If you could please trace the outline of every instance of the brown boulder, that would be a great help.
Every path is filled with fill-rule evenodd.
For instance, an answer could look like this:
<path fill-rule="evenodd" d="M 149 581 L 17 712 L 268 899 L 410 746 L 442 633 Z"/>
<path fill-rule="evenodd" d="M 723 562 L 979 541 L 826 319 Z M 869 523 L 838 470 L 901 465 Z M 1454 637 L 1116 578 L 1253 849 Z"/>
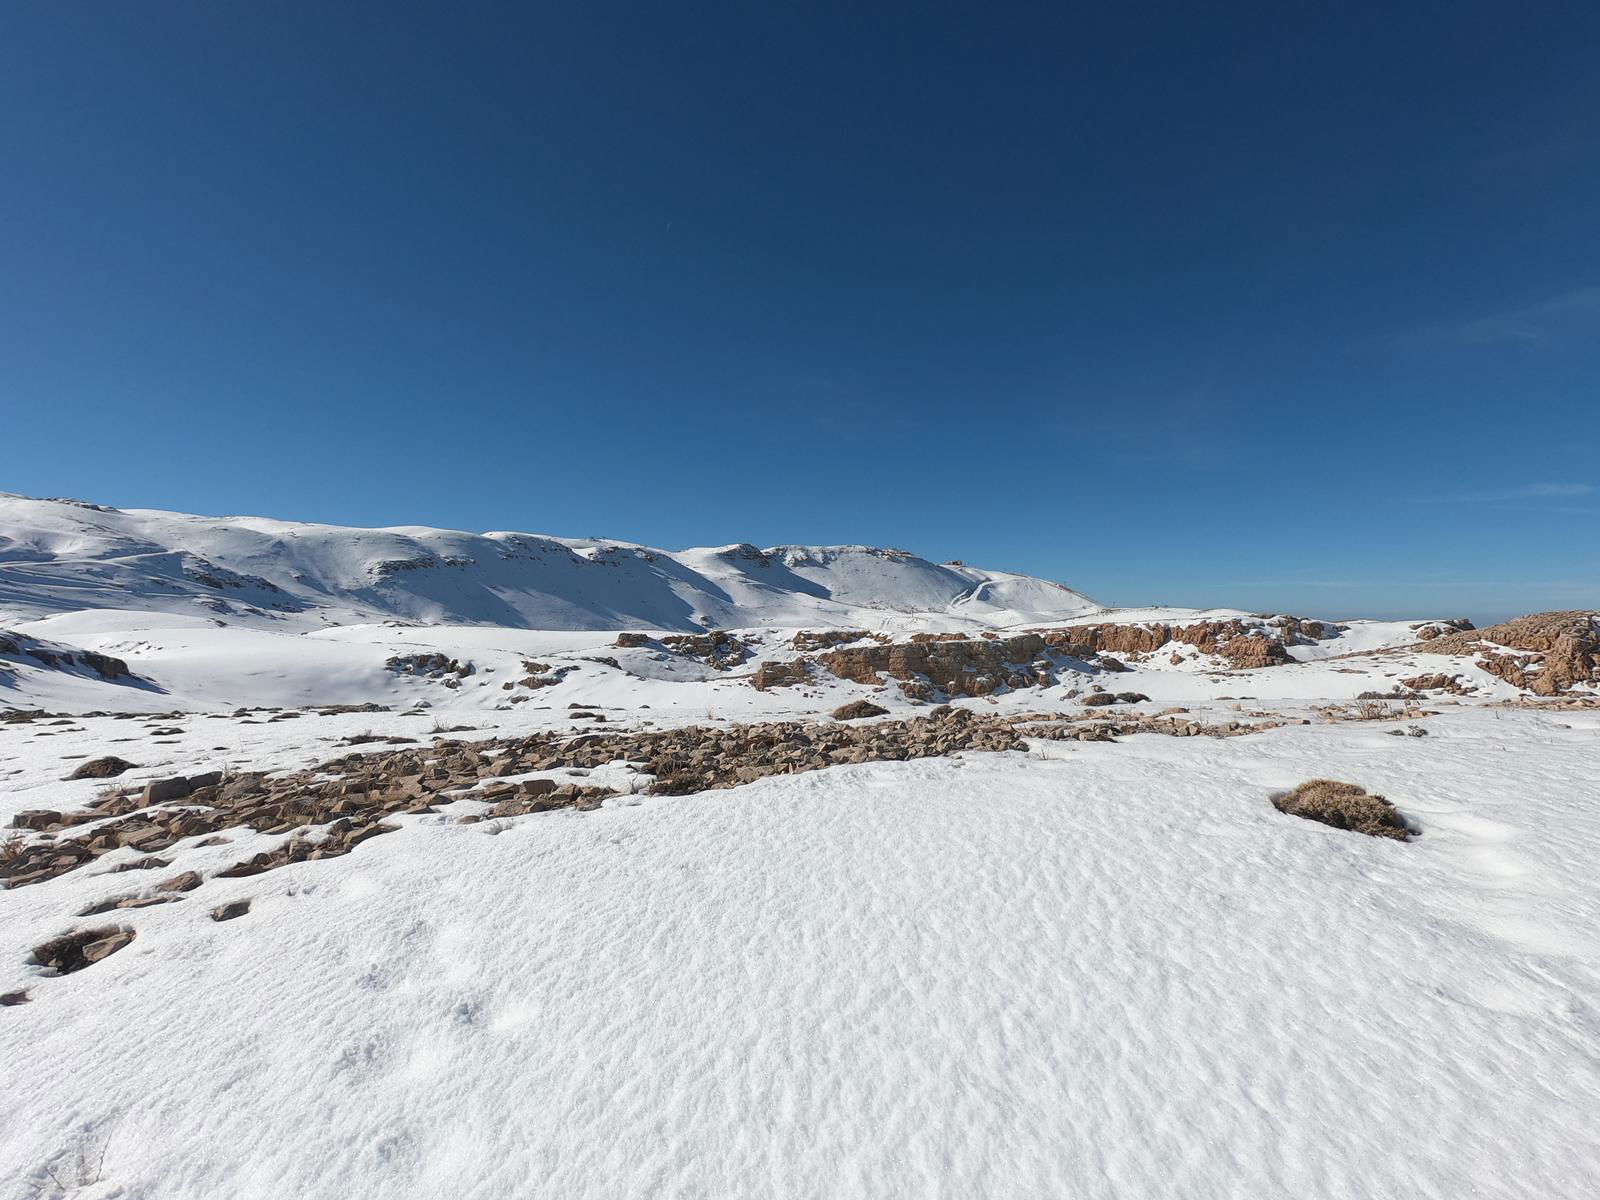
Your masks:
<path fill-rule="evenodd" d="M 835 709 L 830 715 L 834 720 L 854 720 L 886 715 L 889 710 L 866 700 L 857 700 Z"/>
<path fill-rule="evenodd" d="M 86 761 L 76 768 L 67 778 L 68 780 L 113 778 L 137 766 L 116 756 L 106 756 Z"/>

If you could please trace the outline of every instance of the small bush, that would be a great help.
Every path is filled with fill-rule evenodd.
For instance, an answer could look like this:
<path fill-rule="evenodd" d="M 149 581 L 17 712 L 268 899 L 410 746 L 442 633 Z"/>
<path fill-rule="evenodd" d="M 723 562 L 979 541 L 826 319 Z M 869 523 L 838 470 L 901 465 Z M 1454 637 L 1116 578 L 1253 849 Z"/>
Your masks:
<path fill-rule="evenodd" d="M 1273 803 L 1279 811 L 1342 829 L 1369 835 L 1405 841 L 1411 839 L 1412 831 L 1400 813 L 1382 796 L 1368 794 L 1360 785 L 1325 779 L 1314 779 L 1301 784 L 1290 791 L 1274 796 Z"/>

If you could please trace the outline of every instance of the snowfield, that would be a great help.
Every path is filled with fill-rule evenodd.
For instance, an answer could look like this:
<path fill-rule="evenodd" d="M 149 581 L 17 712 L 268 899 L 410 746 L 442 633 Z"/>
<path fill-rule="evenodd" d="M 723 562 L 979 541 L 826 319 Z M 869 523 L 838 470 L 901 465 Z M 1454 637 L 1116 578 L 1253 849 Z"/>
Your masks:
<path fill-rule="evenodd" d="M 182 838 L 151 868 L 131 843 L 0 897 L 0 1197 L 159 1200 L 274 1197 L 1195 1197 L 1592 1198 L 1600 1175 L 1600 790 L 1600 711 L 1592 685 L 1546 704 L 1463 656 L 1421 653 L 1415 622 L 1348 622 L 1288 647 L 1289 663 L 1246 670 L 1185 643 L 1091 661 L 1051 651 L 1054 682 L 949 699 L 980 716 L 1040 714 L 1078 723 L 1174 710 L 1228 737 L 1124 733 L 1108 741 L 1030 739 L 1025 750 L 843 764 L 690 795 L 654 795 L 641 763 L 485 775 L 340 856 L 229 878 L 218 873 L 286 839 L 244 827 Z M 292 772 L 404 744 L 688 728 L 709 740 L 748 721 L 824 722 L 837 706 L 867 698 L 893 723 L 938 711 L 890 679 L 862 684 L 815 669 L 795 686 L 753 687 L 758 669 L 794 659 L 801 630 L 853 628 L 887 637 L 1112 622 L 1258 620 L 1244 613 L 1101 609 L 1059 585 L 856 547 L 663 551 L 542 538 L 544 559 L 368 572 L 368 560 L 474 558 L 532 535 L 378 531 L 116 511 L 0 498 L 0 679 L 0 838 L 62 840 L 104 825 L 9 828 L 21 813 L 79 812 L 104 793 L 207 772 Z M 1389 798 L 1420 835 L 1408 842 L 1360 836 L 1277 812 L 1272 795 L 1315 776 L 1353 781 Z M 612 790 L 599 807 L 493 817 L 485 789 L 544 777 Z M 59 974 L 30 960 L 49 938 L 82 928 L 129 929 L 134 940 L 81 970 Z M 703 631 L 707 619 L 736 636 L 746 657 L 731 666 L 662 640 L 664 630 Z M 1463 689 L 1363 710 L 1361 696 L 1437 671 Z M 176 902 L 80 914 L 192 870 L 199 881 Z M 104 754 L 135 764 L 109 779 L 64 778 Z M 1098 687 L 1148 698 L 1084 708 Z M 109 679 L 84 654 L 120 659 L 131 674 Z"/>

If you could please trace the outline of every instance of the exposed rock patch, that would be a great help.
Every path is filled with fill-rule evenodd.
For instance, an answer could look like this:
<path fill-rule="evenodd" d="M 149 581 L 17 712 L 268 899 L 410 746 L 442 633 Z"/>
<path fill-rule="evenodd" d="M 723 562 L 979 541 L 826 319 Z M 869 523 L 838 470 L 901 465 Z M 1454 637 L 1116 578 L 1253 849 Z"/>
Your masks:
<path fill-rule="evenodd" d="M 1473 689 L 1463 683 L 1458 675 L 1449 675 L 1442 673 L 1433 673 L 1404 678 L 1399 681 L 1400 685 L 1415 692 L 1434 691 L 1443 691 L 1451 694 L 1462 695 L 1469 694 Z"/>
<path fill-rule="evenodd" d="M 657 637 L 642 633 L 630 632 L 619 633 L 613 645 L 618 648 L 643 648 L 655 644 L 672 653 L 699 660 L 716 669 L 725 670 L 741 664 L 748 658 L 749 645 L 741 639 L 724 631 L 714 630 L 703 634 L 664 635 Z"/>
<path fill-rule="evenodd" d="M 74 973 L 100 961 L 131 943 L 136 935 L 133 930 L 121 927 L 102 927 L 98 928 L 75 930 L 46 942 L 35 948 L 29 961 L 57 975 Z"/>
<path fill-rule="evenodd" d="M 936 639 L 845 648 L 822 654 L 817 661 L 836 676 L 864 684 L 878 683 L 880 672 L 903 682 L 922 683 L 949 696 L 983 696 L 1005 687 L 1049 686 L 1055 682 L 1053 665 L 1041 656 L 1046 648 L 1045 639 L 1036 633 L 995 640 L 971 639 L 958 635 L 952 639 Z M 906 694 L 915 698 L 932 698 L 926 689 L 905 688 Z"/>
<path fill-rule="evenodd" d="M 705 634 L 693 635 L 671 635 L 660 638 L 661 645 L 671 652 L 697 659 L 718 670 L 726 670 L 743 663 L 748 656 L 749 647 L 744 641 L 724 631 L 713 631 Z"/>
<path fill-rule="evenodd" d="M 417 653 L 419 654 L 393 656 L 386 660 L 386 668 L 396 674 L 415 676 L 442 682 L 449 687 L 459 687 L 461 680 L 476 673 L 475 665 L 469 661 L 464 663 L 440 653 Z"/>
<path fill-rule="evenodd" d="M 15 659 L 28 659 L 47 669 L 94 677 L 106 681 L 128 680 L 139 681 L 124 660 L 95 652 L 30 637 L 7 631 L 0 631 L 0 657 Z"/>
<path fill-rule="evenodd" d="M 752 676 L 752 686 L 757 690 L 765 690 L 776 687 L 794 686 L 807 682 L 809 664 L 806 658 L 798 658 L 786 663 L 778 662 L 768 662 L 760 664 Z"/>
<path fill-rule="evenodd" d="M 1456 632 L 1473 630 L 1473 622 L 1465 618 L 1451 619 L 1417 623 L 1409 627 L 1416 632 L 1418 641 L 1427 641 Z"/>
<path fill-rule="evenodd" d="M 114 869 L 166 868 L 170 863 L 156 854 L 185 839 L 243 827 L 288 839 L 217 874 L 226 878 L 254 875 L 283 865 L 341 856 L 370 838 L 399 828 L 385 817 L 434 811 L 463 797 L 489 804 L 488 817 L 505 817 L 564 808 L 590 810 L 602 804 L 610 790 L 573 781 L 506 778 L 558 769 L 587 769 L 624 761 L 655 777 L 653 792 L 675 795 L 729 787 L 764 777 L 820 769 L 839 764 L 922 758 L 962 752 L 1024 750 L 1026 739 L 1105 741 L 1128 733 L 1228 737 L 1275 727 L 1283 721 L 1205 725 L 1176 713 L 1152 717 L 1132 712 L 1087 721 L 1053 714 L 993 715 L 940 707 L 925 718 L 860 725 L 790 721 L 727 727 L 692 727 L 655 731 L 597 731 L 574 736 L 554 732 L 468 744 L 456 741 L 349 755 L 308 769 L 273 776 L 248 772 L 225 778 L 214 772 L 163 781 L 136 794 L 113 789 L 80 811 L 19 813 L 18 826 L 41 836 L 21 843 L 0 864 L 0 878 L 8 888 L 41 883 L 127 846 L 141 855 Z"/>
<path fill-rule="evenodd" d="M 115 756 L 106 756 L 89 760 L 79 765 L 67 778 L 69 780 L 113 778 L 135 768 L 135 764 Z"/>
<path fill-rule="evenodd" d="M 1293 662 L 1286 646 L 1319 640 L 1336 634 L 1341 627 L 1324 622 L 1284 615 L 1251 622 L 1237 618 L 1211 619 L 1180 626 L 1162 622 L 1089 624 L 1039 631 L 1049 645 L 1081 659 L 1100 654 L 1148 655 L 1172 642 L 1193 646 L 1198 652 L 1228 659 L 1234 669 L 1254 669 Z"/>
<path fill-rule="evenodd" d="M 882 642 L 891 641 L 887 636 L 879 634 L 875 635 L 863 630 L 830 630 L 816 631 L 802 630 L 793 634 L 792 645 L 798 650 L 810 652 L 827 649 L 870 638 Z"/>
<path fill-rule="evenodd" d="M 888 709 L 866 700 L 857 700 L 834 709 L 830 715 L 835 720 L 847 721 L 887 715 Z"/>
<path fill-rule="evenodd" d="M 1556 696 L 1578 685 L 1600 683 L 1600 612 L 1587 609 L 1530 614 L 1483 629 L 1438 635 L 1417 647 L 1424 654 L 1481 654 L 1475 665 L 1518 687 L 1542 696 Z"/>
<path fill-rule="evenodd" d="M 252 902 L 247 899 L 225 903 L 214 908 L 209 913 L 212 920 L 219 922 L 235 919 L 248 913 Z"/>

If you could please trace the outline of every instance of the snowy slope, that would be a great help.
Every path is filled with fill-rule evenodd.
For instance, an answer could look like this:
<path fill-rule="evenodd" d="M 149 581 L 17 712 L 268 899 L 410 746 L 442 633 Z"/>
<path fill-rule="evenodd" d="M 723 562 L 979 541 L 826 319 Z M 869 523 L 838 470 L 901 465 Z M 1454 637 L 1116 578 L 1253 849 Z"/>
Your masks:
<path fill-rule="evenodd" d="M 858 546 L 757 548 L 745 545 L 671 552 L 620 542 L 596 542 L 508 532 L 477 534 L 420 527 L 365 529 L 244 517 L 217 518 L 0 495 L 0 622 L 14 623 L 88 608 L 118 608 L 212 616 L 234 623 L 303 628 L 395 618 L 430 623 L 566 630 L 836 625 L 884 626 L 906 616 L 938 616 L 943 627 L 981 628 L 1063 618 L 1095 610 L 1093 602 L 1060 585 L 1021 576 L 932 563 L 905 552 Z"/>
<path fill-rule="evenodd" d="M 88 971 L 54 979 L 23 965 L 29 946 L 72 925 L 74 911 L 151 883 L 154 873 L 74 874 L 0 896 L 0 990 L 30 988 L 30 1002 L 0 1011 L 0 1196 L 42 1196 L 84 1156 L 103 1181 L 68 1193 L 86 1200 L 254 1198 L 781 1197 L 1395 1197 L 1574 1200 L 1593 1196 L 1599 1169 L 1600 1043 L 1594 1020 L 1600 897 L 1592 881 L 1600 828 L 1590 780 L 1600 714 L 1504 713 L 1460 707 L 1433 717 L 1431 738 L 1394 738 L 1362 725 L 1319 725 L 1230 740 L 1162 738 L 830 769 L 687 798 L 619 797 L 616 806 L 463 826 L 449 813 L 418 815 L 345 857 L 232 880 L 211 873 L 277 839 L 235 831 L 231 844 L 187 851 L 180 865 L 210 876 L 184 901 L 119 914 L 138 940 Z M 1413 844 L 1364 838 L 1276 813 L 1268 794 L 1313 774 L 1358 780 L 1391 796 L 1424 832 Z M 35 784 L 14 806 L 65 800 L 57 754 L 92 749 L 129 725 L 105 720 L 40 741 L 0 732 Z M 186 767 L 210 766 L 204 746 L 256 735 L 309 739 L 305 728 L 208 722 Z M 208 909 L 249 898 L 245 917 L 217 925 Z"/>

